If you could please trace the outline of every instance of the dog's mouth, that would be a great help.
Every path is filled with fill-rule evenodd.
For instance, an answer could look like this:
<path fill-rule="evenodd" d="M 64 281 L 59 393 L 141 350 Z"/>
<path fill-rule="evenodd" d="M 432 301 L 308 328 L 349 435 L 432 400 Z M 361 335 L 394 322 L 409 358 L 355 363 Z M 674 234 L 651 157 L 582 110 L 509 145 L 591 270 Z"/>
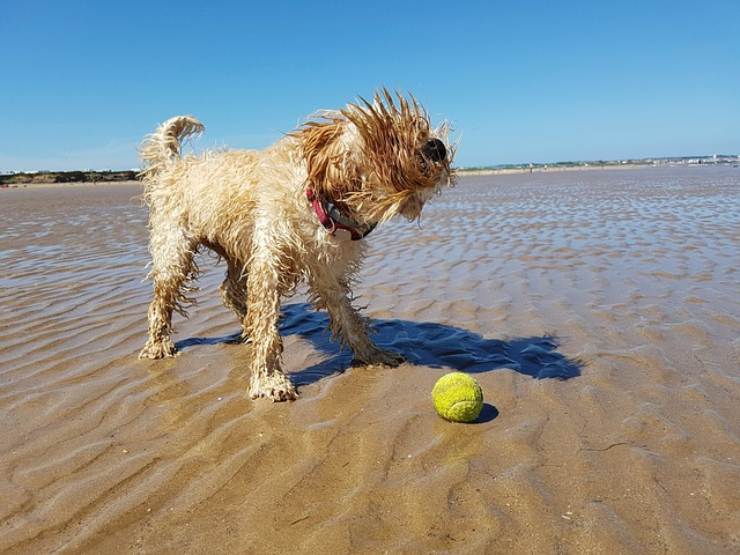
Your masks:
<path fill-rule="evenodd" d="M 410 221 L 418 219 L 423 209 L 424 201 L 418 194 L 414 194 L 405 201 L 399 212 L 403 217 Z"/>

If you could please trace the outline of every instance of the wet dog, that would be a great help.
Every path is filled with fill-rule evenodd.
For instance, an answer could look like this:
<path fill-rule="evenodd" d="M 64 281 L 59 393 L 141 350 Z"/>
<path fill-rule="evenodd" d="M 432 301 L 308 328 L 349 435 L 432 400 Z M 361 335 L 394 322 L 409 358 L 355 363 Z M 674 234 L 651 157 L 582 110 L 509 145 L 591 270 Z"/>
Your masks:
<path fill-rule="evenodd" d="M 306 281 L 313 305 L 328 310 L 332 335 L 353 351 L 356 360 L 370 364 L 400 364 L 400 355 L 379 349 L 370 339 L 367 323 L 354 306 L 350 287 L 362 263 L 366 235 L 377 225 L 397 215 L 418 220 L 425 203 L 444 186 L 451 184 L 453 150 L 448 143 L 446 123 L 434 128 L 426 111 L 414 100 L 382 90 L 370 102 L 363 99 L 340 110 L 323 112 L 263 151 L 239 150 L 180 156 L 182 139 L 205 129 L 198 120 L 188 115 L 171 118 L 145 139 L 140 150 L 145 197 L 148 206 L 154 297 L 148 309 L 149 335 L 140 357 L 157 359 L 176 353 L 171 337 L 173 311 L 185 314 L 191 282 L 198 274 L 193 257 L 200 247 L 210 248 L 227 262 L 226 278 L 220 288 L 224 304 L 235 312 L 242 323 L 242 337 L 251 341 L 250 395 L 279 401 L 296 399 L 296 389 L 281 369 L 282 342 L 278 329 L 281 298 L 292 293 L 300 282 Z"/>

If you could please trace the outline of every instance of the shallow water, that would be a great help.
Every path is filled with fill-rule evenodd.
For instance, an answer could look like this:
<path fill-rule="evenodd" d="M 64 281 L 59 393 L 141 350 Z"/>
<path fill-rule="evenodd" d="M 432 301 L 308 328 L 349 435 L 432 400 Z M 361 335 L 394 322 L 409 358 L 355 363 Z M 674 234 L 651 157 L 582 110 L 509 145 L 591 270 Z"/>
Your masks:
<path fill-rule="evenodd" d="M 150 287 L 146 282 L 146 214 L 137 185 L 0 190 L 0 492 L 0 549 L 25 553 L 56 551 L 119 552 L 195 551 L 200 552 L 455 552 L 736 553 L 740 546 L 740 414 L 740 279 L 740 170 L 733 168 L 667 168 L 642 170 L 593 171 L 466 178 L 426 207 L 421 227 L 396 221 L 370 235 L 371 251 L 357 292 L 376 328 L 378 342 L 403 353 L 409 361 L 397 369 L 357 367 L 328 339 L 325 315 L 310 311 L 301 295 L 285 302 L 282 332 L 286 337 L 285 366 L 301 389 L 298 403 L 276 404 L 246 400 L 248 348 L 233 341 L 240 327 L 215 294 L 224 269 L 202 254 L 201 294 L 189 320 L 176 319 L 179 356 L 165 361 L 139 361 Z M 459 425 L 441 421 L 428 398 L 435 379 L 454 368 L 470 372 L 481 382 L 488 405 L 479 424 Z"/>

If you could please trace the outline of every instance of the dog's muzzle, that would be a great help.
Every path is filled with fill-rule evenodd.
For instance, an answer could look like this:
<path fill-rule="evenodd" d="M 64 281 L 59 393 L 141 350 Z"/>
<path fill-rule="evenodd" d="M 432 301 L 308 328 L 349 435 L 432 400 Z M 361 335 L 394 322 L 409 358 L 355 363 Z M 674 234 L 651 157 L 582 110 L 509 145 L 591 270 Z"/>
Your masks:
<path fill-rule="evenodd" d="M 440 162 L 446 158 L 446 149 L 444 144 L 440 139 L 435 138 L 427 141 L 423 146 L 421 150 L 424 157 L 434 162 Z"/>

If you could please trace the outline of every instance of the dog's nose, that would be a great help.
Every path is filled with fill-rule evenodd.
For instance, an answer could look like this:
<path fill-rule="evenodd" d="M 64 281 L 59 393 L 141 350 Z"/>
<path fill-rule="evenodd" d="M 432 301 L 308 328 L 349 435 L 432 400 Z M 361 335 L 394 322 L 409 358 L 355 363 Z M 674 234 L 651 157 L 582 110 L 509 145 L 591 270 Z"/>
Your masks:
<path fill-rule="evenodd" d="M 446 155 L 446 149 L 444 144 L 441 140 L 434 138 L 427 141 L 422 148 L 422 154 L 427 158 L 435 162 L 439 162 L 445 159 Z"/>

